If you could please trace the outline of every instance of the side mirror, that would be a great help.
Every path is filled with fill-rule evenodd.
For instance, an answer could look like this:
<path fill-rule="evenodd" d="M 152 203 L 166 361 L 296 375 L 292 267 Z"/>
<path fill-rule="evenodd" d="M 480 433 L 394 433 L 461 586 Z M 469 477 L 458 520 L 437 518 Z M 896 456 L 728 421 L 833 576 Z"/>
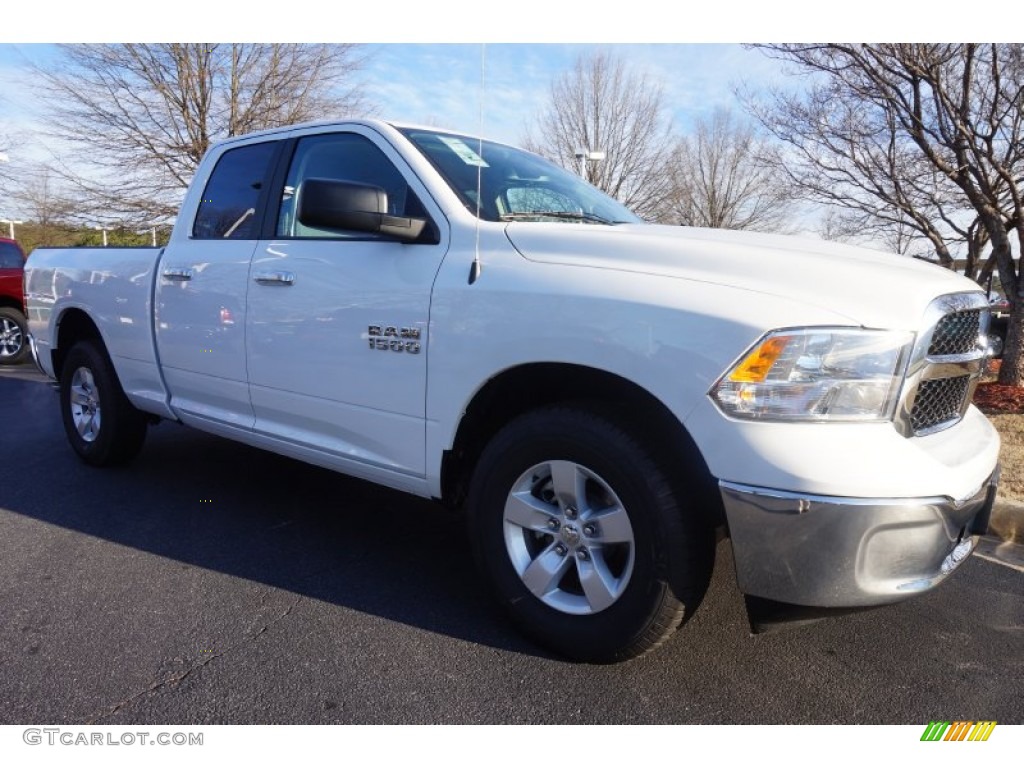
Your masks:
<path fill-rule="evenodd" d="M 343 229 L 387 235 L 406 242 L 412 242 L 419 239 L 427 223 L 426 219 L 398 217 L 387 214 L 388 207 L 387 194 L 384 189 L 375 186 L 331 179 L 310 178 L 303 181 L 299 191 L 297 217 L 300 222 L 307 226 L 335 229 Z"/>

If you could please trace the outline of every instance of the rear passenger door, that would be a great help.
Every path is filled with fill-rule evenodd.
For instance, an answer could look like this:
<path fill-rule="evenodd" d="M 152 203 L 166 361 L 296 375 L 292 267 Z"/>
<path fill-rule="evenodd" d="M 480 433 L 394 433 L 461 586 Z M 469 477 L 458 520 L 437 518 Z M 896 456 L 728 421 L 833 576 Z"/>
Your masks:
<path fill-rule="evenodd" d="M 156 340 L 164 377 L 171 396 L 171 404 L 186 422 L 192 421 L 215 432 L 221 427 L 252 429 L 254 418 L 249 396 L 246 366 L 245 324 L 250 262 L 257 243 L 260 223 L 269 198 L 269 180 L 281 145 L 277 142 L 265 141 L 230 147 L 222 152 L 205 184 L 197 180 L 203 191 L 200 201 L 187 200 L 183 210 L 197 211 L 191 227 L 178 227 L 160 262 L 156 282 L 155 311 Z"/>
<path fill-rule="evenodd" d="M 399 154 L 374 129 L 357 126 L 334 133 L 298 133 L 279 197 L 273 236 L 260 243 L 252 261 L 247 319 L 249 383 L 257 433 L 287 440 L 302 457 L 360 476 L 382 479 L 401 487 L 401 475 L 412 478 L 424 476 L 426 363 L 431 287 L 447 248 L 448 234 L 444 217 Z M 426 217 L 431 235 L 413 244 L 360 232 L 306 226 L 296 220 L 296 206 L 308 179 L 336 179 L 384 188 L 391 215 Z"/>

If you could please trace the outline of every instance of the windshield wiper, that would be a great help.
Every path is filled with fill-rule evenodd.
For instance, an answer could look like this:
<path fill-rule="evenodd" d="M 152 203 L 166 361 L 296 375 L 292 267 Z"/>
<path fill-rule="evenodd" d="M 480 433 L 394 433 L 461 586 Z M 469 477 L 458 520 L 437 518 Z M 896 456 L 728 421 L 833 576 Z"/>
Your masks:
<path fill-rule="evenodd" d="M 622 222 L 613 221 L 592 213 L 561 211 L 541 211 L 519 211 L 501 215 L 501 221 L 530 220 L 542 218 L 551 218 L 563 220 L 583 221 L 610 225 Z"/>

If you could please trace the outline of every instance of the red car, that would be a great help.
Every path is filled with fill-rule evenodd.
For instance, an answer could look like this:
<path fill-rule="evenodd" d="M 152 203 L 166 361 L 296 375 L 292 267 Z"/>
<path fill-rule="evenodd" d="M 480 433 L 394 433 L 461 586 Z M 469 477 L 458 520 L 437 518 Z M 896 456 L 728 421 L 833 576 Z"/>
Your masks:
<path fill-rule="evenodd" d="M 15 240 L 0 237 L 0 365 L 13 365 L 23 362 L 29 354 L 23 288 L 23 280 L 25 256 L 21 248 Z"/>

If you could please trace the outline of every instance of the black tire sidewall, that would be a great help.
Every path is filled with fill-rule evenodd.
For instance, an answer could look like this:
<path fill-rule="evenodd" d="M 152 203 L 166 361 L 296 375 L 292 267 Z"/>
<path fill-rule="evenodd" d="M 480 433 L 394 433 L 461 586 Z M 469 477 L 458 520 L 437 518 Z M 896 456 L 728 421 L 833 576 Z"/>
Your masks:
<path fill-rule="evenodd" d="M 129 419 L 140 418 L 133 414 L 114 372 L 112 365 L 106 355 L 92 342 L 80 342 L 70 350 L 64 362 L 60 384 L 60 400 L 63 424 L 69 441 L 76 453 L 87 463 L 97 466 L 120 463 L 133 455 L 141 441 L 138 430 L 145 430 L 144 422 L 129 424 Z M 76 371 L 83 368 L 91 373 L 98 396 L 101 413 L 100 428 L 95 440 L 90 442 L 83 439 L 76 429 L 71 412 L 70 403 L 71 384 Z"/>
<path fill-rule="evenodd" d="M 568 657 L 590 661 L 613 661 L 639 654 L 652 624 L 681 614 L 682 604 L 673 588 L 673 558 L 685 553 L 687 545 L 678 510 L 656 466 L 634 441 L 612 424 L 590 413 L 563 409 L 552 409 L 520 418 L 500 433 L 484 452 L 474 475 L 470 495 L 470 519 L 476 558 L 509 613 L 523 631 Z M 527 589 L 513 567 L 504 543 L 503 507 L 514 482 L 530 467 L 551 460 L 568 460 L 583 466 L 600 476 L 615 492 L 629 516 L 634 535 L 635 558 L 629 585 L 611 607 L 591 615 L 568 615 L 545 604 Z"/>

